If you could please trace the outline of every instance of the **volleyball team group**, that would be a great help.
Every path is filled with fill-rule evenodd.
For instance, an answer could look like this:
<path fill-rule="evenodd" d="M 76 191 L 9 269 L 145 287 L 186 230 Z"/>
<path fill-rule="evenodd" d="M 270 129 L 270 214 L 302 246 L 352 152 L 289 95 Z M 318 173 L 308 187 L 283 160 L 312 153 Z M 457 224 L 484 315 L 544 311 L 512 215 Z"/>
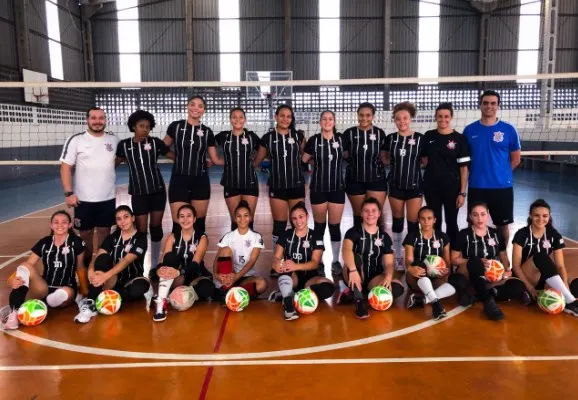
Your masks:
<path fill-rule="evenodd" d="M 454 295 L 462 307 L 481 301 L 484 315 L 492 321 L 505 318 L 497 303 L 511 300 L 532 305 L 541 289 L 549 287 L 561 292 L 566 301 L 565 312 L 578 317 L 578 279 L 569 280 L 563 257 L 564 239 L 553 226 L 550 205 L 540 198 L 529 205 L 528 224 L 514 234 L 511 263 L 506 251 L 509 240 L 508 225 L 513 222 L 513 171 L 520 162 L 520 142 L 515 127 L 497 117 L 501 99 L 496 91 L 485 91 L 480 97 L 481 118 L 467 126 L 462 134 L 452 129 L 452 104 L 442 102 L 435 112 L 436 128 L 423 134 L 412 130 L 411 123 L 417 112 L 413 104 L 404 101 L 392 109 L 397 132 L 388 134 L 373 124 L 375 106 L 364 102 L 357 107 L 358 125 L 338 134 L 333 111 L 320 114 L 320 132 L 305 140 L 304 132 L 296 130 L 293 109 L 281 104 L 275 112 L 276 126 L 260 138 L 245 128 L 245 110 L 236 107 L 230 111 L 231 129 L 216 134 L 200 122 L 207 106 L 202 96 L 192 96 L 187 102 L 187 119 L 171 123 L 163 140 L 149 135 L 155 124 L 154 116 L 143 109 L 132 113 L 127 124 L 134 137 L 122 140 L 106 130 L 106 113 L 96 106 L 87 112 L 87 131 L 68 137 L 61 154 L 61 178 L 67 206 L 74 209 L 74 220 L 66 210 L 56 211 L 50 219 L 50 234 L 37 242 L 27 260 L 9 277 L 9 304 L 0 311 L 2 329 L 18 329 L 17 309 L 28 299 L 42 299 L 52 308 L 67 307 L 77 300 L 79 311 L 73 320 L 85 324 L 97 315 L 95 300 L 104 289 L 117 290 L 124 302 L 144 299 L 156 322 L 167 319 L 169 293 L 178 286 L 192 286 L 197 299 L 222 302 L 228 289 L 241 285 L 253 299 L 266 293 L 270 280 L 258 275 L 256 268 L 265 241 L 252 227 L 259 194 L 257 171 L 267 157 L 270 161 L 268 183 L 270 207 L 273 220 L 271 277 L 277 277 L 277 289 L 270 294 L 269 301 L 281 303 L 285 320 L 299 319 L 293 302 L 296 291 L 309 287 L 321 301 L 335 295 L 335 304 L 351 304 L 358 319 L 368 318 L 367 292 L 378 285 L 387 287 L 396 299 L 408 288 L 407 308 L 430 306 L 433 320 L 447 316 L 440 300 Z M 204 229 L 211 192 L 208 171 L 210 165 L 224 166 L 221 183 L 231 219 L 231 230 L 218 240 L 218 251 L 211 269 L 203 262 L 210 241 Z M 163 236 L 162 221 L 168 194 L 157 162 L 161 155 L 174 160 L 168 191 L 173 226 L 161 250 Z M 131 206 L 116 206 L 115 167 L 121 163 L 128 164 Z M 438 278 L 427 277 L 424 261 L 429 254 L 443 258 L 446 266 Z M 327 225 L 333 260 L 330 268 L 339 285 L 326 277 L 322 258 Z M 506 271 L 498 282 L 489 283 L 484 272 L 491 260 L 500 260 Z M 341 224 L 346 196 L 353 210 L 353 224 L 342 239 Z M 305 204 L 305 170 L 310 172 L 309 195 L 315 227 L 308 226 L 309 210 Z M 382 209 L 386 200 L 391 204 L 392 236 L 385 232 Z M 468 227 L 458 231 L 457 214 L 468 198 Z M 151 261 L 150 273 L 144 277 L 144 259 L 148 250 Z M 100 247 L 93 251 L 94 234 Z M 488 225 L 490 214 L 495 228 Z"/>

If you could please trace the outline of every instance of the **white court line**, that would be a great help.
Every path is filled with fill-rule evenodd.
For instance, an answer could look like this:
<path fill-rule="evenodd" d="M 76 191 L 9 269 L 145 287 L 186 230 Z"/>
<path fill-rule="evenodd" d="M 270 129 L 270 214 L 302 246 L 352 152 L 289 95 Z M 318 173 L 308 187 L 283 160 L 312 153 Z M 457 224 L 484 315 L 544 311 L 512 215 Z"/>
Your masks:
<path fill-rule="evenodd" d="M 17 260 L 26 256 L 31 252 L 29 251 L 25 251 L 27 252 L 24 252 L 19 255 L 14 256 L 10 259 L 0 264 L 0 270 L 4 268 L 12 263 Z"/>
<path fill-rule="evenodd" d="M 410 334 L 439 324 L 465 311 L 467 309 L 459 306 L 447 312 L 447 318 L 438 321 L 430 320 L 408 327 L 394 331 L 365 338 L 333 344 L 324 345 L 295 349 L 263 352 L 245 353 L 213 354 L 154 353 L 150 352 L 138 352 L 118 350 L 76 345 L 52 340 L 32 335 L 18 330 L 4 331 L 4 333 L 28 342 L 61 350 L 104 356 L 128 358 L 138 358 L 162 360 L 183 360 L 206 361 L 229 360 L 243 360 L 259 358 L 287 357 L 328 351 L 339 350 L 378 342 Z"/>
<path fill-rule="evenodd" d="M 578 356 L 479 356 L 477 357 L 422 357 L 400 358 L 372 358 L 350 359 L 301 359 L 293 360 L 289 359 L 273 360 L 247 360 L 180 362 L 158 362 L 124 363 L 84 364 L 54 365 L 32 365 L 0 366 L 0 371 L 32 371 L 55 370 L 76 370 L 109 369 L 144 368 L 187 367 L 252 366 L 267 366 L 278 365 L 282 366 L 303 365 L 369 364 L 411 364 L 436 363 L 499 362 L 536 362 L 559 361 L 578 361 Z"/>
<path fill-rule="evenodd" d="M 34 211 L 18 217 L 13 218 L 0 222 L 0 224 L 4 224 L 10 222 L 23 218 L 25 218 L 33 214 L 40 212 L 45 211 L 50 209 L 61 205 L 65 203 L 63 202 L 56 204 L 49 207 L 44 208 L 39 210 Z M 48 217 L 43 217 L 46 218 Z"/>

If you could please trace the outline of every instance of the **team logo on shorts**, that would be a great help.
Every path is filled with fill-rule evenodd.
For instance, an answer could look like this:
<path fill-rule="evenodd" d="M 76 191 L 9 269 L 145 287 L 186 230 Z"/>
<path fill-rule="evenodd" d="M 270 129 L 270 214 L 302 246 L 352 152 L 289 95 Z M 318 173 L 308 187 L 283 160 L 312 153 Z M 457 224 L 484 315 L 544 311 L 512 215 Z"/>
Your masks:
<path fill-rule="evenodd" d="M 456 142 L 454 141 L 449 141 L 446 146 L 447 146 L 448 149 L 453 150 L 456 148 Z"/>
<path fill-rule="evenodd" d="M 504 133 L 499 131 L 495 132 L 494 133 L 493 140 L 498 143 L 503 142 L 504 138 Z"/>
<path fill-rule="evenodd" d="M 70 247 L 68 246 L 64 246 L 62 250 L 62 254 L 65 255 L 69 254 L 70 252 Z"/>
<path fill-rule="evenodd" d="M 150 143 L 146 142 L 148 143 L 145 143 L 144 148 L 145 151 L 150 151 L 152 149 L 152 145 L 151 147 Z"/>
<path fill-rule="evenodd" d="M 114 151 L 113 150 L 112 144 L 108 143 L 105 144 L 105 149 L 110 152 Z"/>
<path fill-rule="evenodd" d="M 252 244 L 252 242 L 249 238 L 248 240 L 245 240 L 245 246 L 248 248 L 250 248 Z"/>
<path fill-rule="evenodd" d="M 74 226 L 78 228 L 80 228 L 81 224 L 81 219 L 79 218 L 75 218 L 74 221 Z"/>
<path fill-rule="evenodd" d="M 332 145 L 333 148 L 336 149 L 340 147 L 339 143 L 337 142 L 333 142 Z"/>
<path fill-rule="evenodd" d="M 413 146 L 414 145 L 416 144 L 416 140 L 414 138 L 410 138 L 408 141 L 408 144 Z"/>
<path fill-rule="evenodd" d="M 302 247 L 305 249 L 309 248 L 310 246 L 310 242 L 308 240 L 304 240 L 303 243 Z"/>
<path fill-rule="evenodd" d="M 547 240 L 543 240 L 542 245 L 543 248 L 547 250 L 551 248 L 552 247 L 550 241 L 546 239 Z"/>

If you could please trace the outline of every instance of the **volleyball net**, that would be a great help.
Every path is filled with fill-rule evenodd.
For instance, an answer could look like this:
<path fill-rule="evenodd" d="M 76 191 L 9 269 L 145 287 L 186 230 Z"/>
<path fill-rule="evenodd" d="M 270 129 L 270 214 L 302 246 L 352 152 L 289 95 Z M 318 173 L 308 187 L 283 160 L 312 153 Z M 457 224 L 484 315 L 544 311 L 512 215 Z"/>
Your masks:
<path fill-rule="evenodd" d="M 327 81 L 294 81 L 289 71 L 248 73 L 246 81 L 233 83 L 215 82 L 143 82 L 134 84 L 115 82 L 0 82 L 0 166 L 14 168 L 35 167 L 36 172 L 42 172 L 44 166 L 57 165 L 62 146 L 68 136 L 86 130 L 86 109 L 95 106 L 103 108 L 107 115 L 107 130 L 115 133 L 122 139 L 132 135 L 126 125 L 129 115 L 137 109 L 147 110 L 155 116 L 156 126 L 150 134 L 163 138 L 168 125 L 173 121 L 186 118 L 186 101 L 193 94 L 204 96 L 207 106 L 202 122 L 217 132 L 230 129 L 229 112 L 234 107 L 242 107 L 246 112 L 246 127 L 261 136 L 274 126 L 274 111 L 279 104 L 290 104 L 295 111 L 296 125 L 308 137 L 320 131 L 319 118 L 322 110 L 333 110 L 336 115 L 336 127 L 340 131 L 357 124 L 356 109 L 361 102 L 370 102 L 377 108 L 373 123 L 388 133 L 396 131 L 391 110 L 398 102 L 409 101 L 415 104 L 418 112 L 412 123 L 412 130 L 423 132 L 435 128 L 435 109 L 441 102 L 451 102 L 454 109 L 453 127 L 459 131 L 480 117 L 478 101 L 480 93 L 486 89 L 496 90 L 501 96 L 499 116 L 517 127 L 525 156 L 551 161 L 575 164 L 578 151 L 578 73 L 528 76 L 473 76 L 440 78 L 434 83 L 419 78 L 366 79 Z"/>

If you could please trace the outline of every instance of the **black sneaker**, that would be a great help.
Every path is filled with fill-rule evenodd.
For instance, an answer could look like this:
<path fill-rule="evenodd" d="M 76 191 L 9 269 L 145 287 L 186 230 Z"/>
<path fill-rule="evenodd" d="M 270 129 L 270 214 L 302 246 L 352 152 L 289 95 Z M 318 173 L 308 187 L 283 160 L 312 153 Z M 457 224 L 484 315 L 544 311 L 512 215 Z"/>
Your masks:
<path fill-rule="evenodd" d="M 278 302 L 278 303 L 282 302 L 283 296 L 282 298 L 281 292 L 277 290 L 278 291 L 275 291 L 271 292 L 268 298 L 268 301 L 273 303 Z"/>
<path fill-rule="evenodd" d="M 436 321 L 446 317 L 447 315 L 440 301 L 438 300 L 437 300 L 432 303 L 431 302 L 432 312 L 432 319 Z"/>
<path fill-rule="evenodd" d="M 352 304 L 354 301 L 354 294 L 352 290 L 348 288 L 344 289 L 346 290 L 340 292 L 338 295 L 336 302 L 337 305 L 346 304 Z"/>
<path fill-rule="evenodd" d="M 284 298 L 283 299 L 284 316 L 285 320 L 289 321 L 298 319 L 300 317 L 299 316 L 294 306 L 294 293 L 291 293 L 290 295 Z"/>
<path fill-rule="evenodd" d="M 357 318 L 360 319 L 367 319 L 369 316 L 368 310 L 366 305 L 364 301 L 362 300 L 356 300 L 355 303 L 355 313 Z"/>
<path fill-rule="evenodd" d="M 528 306 L 532 305 L 534 302 L 534 300 L 528 291 L 524 291 L 521 298 L 521 301 L 523 305 Z"/>
<path fill-rule="evenodd" d="M 413 293 L 409 296 L 407 304 L 407 309 L 415 308 L 417 307 L 421 308 L 424 307 L 425 301 L 424 303 L 424 298 Z"/>
<path fill-rule="evenodd" d="M 166 320 L 167 316 L 168 308 L 168 299 L 164 298 L 165 299 L 161 299 L 157 297 L 155 297 L 155 312 L 153 316 L 153 321 L 158 322 L 160 322 Z"/>
<path fill-rule="evenodd" d="M 332 263 L 331 268 L 332 275 L 341 275 L 343 270 L 342 264 L 338 261 L 336 261 Z"/>
<path fill-rule="evenodd" d="M 578 300 L 575 300 L 574 302 L 567 304 L 566 305 L 564 311 L 565 312 L 570 314 L 576 317 L 578 317 Z"/>
<path fill-rule="evenodd" d="M 458 304 L 463 307 L 467 307 L 471 306 L 474 302 L 474 297 L 466 290 L 462 292 L 460 290 L 457 294 L 458 298 Z"/>
<path fill-rule="evenodd" d="M 488 319 L 492 320 L 497 321 L 504 319 L 504 315 L 500 308 L 498 306 L 494 299 L 495 298 L 490 298 L 490 299 L 485 302 L 484 301 L 483 310 L 484 314 L 486 315 Z"/>

